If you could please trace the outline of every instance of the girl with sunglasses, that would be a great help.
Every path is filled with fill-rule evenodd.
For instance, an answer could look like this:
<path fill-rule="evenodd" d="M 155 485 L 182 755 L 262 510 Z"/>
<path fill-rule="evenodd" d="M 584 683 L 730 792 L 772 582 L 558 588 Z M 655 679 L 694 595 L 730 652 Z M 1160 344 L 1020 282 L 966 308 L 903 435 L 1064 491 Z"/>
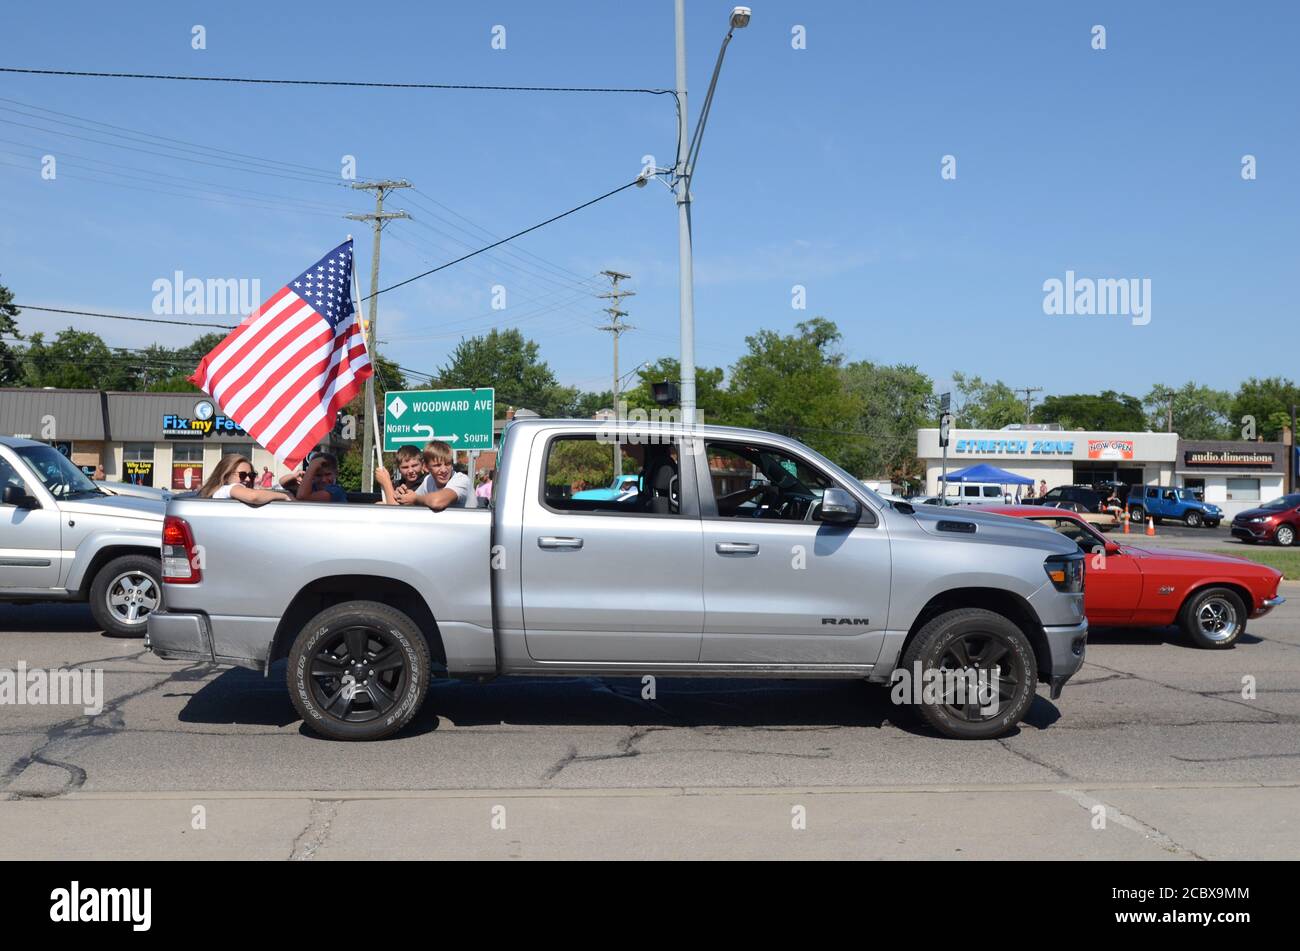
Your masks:
<path fill-rule="evenodd" d="M 284 493 L 271 490 L 255 488 L 256 471 L 248 458 L 236 453 L 224 455 L 211 475 L 204 483 L 199 493 L 200 497 L 218 499 L 234 499 L 253 505 L 259 505 L 276 501 L 286 501 L 290 498 Z"/>

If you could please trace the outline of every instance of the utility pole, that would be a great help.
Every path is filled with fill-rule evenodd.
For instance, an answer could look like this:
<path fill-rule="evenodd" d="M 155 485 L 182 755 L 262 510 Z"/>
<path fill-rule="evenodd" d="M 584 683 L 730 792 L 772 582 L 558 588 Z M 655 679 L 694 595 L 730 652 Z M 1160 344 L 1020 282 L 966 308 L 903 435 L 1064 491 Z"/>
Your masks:
<path fill-rule="evenodd" d="M 1297 438 L 1297 405 L 1293 403 L 1291 407 L 1291 420 L 1290 441 L 1288 447 L 1288 483 L 1290 492 L 1296 492 L 1300 480 L 1300 451 L 1296 450 L 1300 442 Z"/>
<path fill-rule="evenodd" d="M 374 191 L 376 200 L 375 212 L 371 214 L 349 214 L 344 217 L 352 220 L 373 222 L 374 233 L 371 266 L 371 285 L 370 306 L 367 333 L 367 345 L 374 372 L 378 369 L 376 345 L 377 307 L 381 232 L 387 221 L 411 217 L 406 211 L 387 212 L 383 210 L 384 197 L 390 190 L 413 187 L 406 181 L 385 180 L 376 182 L 355 182 L 350 185 L 354 189 Z M 373 491 L 374 469 L 374 447 L 378 434 L 375 430 L 377 415 L 375 400 L 374 377 L 373 371 L 365 386 L 365 417 L 363 427 L 363 491 Z"/>
<path fill-rule="evenodd" d="M 1042 392 L 1043 387 L 1020 387 L 1013 390 L 1018 393 L 1023 392 L 1025 395 L 1025 426 L 1030 425 L 1031 421 L 1032 394 Z"/>
<path fill-rule="evenodd" d="M 611 332 L 613 340 L 613 406 L 616 418 L 620 417 L 619 408 L 620 379 L 619 372 L 619 338 L 622 333 L 635 328 L 630 324 L 620 323 L 620 319 L 627 316 L 627 312 L 619 309 L 623 298 L 636 295 L 633 291 L 620 289 L 619 281 L 630 280 L 630 275 L 610 270 L 600 272 L 611 281 L 611 291 L 596 296 L 611 300 L 611 305 L 603 310 L 611 316 L 610 323 L 596 328 L 602 331 Z M 614 468 L 616 477 L 622 475 L 621 446 L 616 443 L 614 447 Z"/>

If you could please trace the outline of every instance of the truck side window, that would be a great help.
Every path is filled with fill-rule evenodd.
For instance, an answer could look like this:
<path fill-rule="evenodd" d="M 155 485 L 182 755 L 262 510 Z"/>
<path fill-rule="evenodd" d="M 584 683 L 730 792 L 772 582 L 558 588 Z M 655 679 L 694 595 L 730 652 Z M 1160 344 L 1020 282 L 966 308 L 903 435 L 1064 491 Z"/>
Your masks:
<path fill-rule="evenodd" d="M 829 478 L 794 456 L 768 447 L 709 441 L 705 446 L 711 486 L 720 517 L 779 519 L 793 521 L 815 521 L 823 492 L 834 484 Z"/>
<path fill-rule="evenodd" d="M 2 458 L 0 458 L 0 489 L 11 485 L 16 486 L 26 492 L 25 484 L 12 465 Z"/>
<path fill-rule="evenodd" d="M 676 440 L 648 443 L 626 441 L 618 444 L 591 436 L 562 436 L 552 440 L 547 449 L 542 488 L 545 506 L 558 511 L 615 514 L 648 514 L 673 516 L 680 513 L 679 451 Z"/>

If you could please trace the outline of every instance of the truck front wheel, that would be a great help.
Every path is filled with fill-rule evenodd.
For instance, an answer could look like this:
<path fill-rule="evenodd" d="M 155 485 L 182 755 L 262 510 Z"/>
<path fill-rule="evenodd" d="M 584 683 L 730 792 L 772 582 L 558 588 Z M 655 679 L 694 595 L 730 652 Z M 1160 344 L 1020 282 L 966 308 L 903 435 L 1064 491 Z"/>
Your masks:
<path fill-rule="evenodd" d="M 1194 528 L 1200 527 L 1202 523 L 1202 517 L 1200 512 L 1195 510 L 1189 510 L 1185 515 L 1184 520 L 1187 527 Z"/>
<path fill-rule="evenodd" d="M 124 637 L 142 637 L 146 634 L 147 618 L 150 613 L 160 608 L 162 599 L 160 579 L 161 575 L 159 558 L 141 554 L 131 554 L 114 558 L 100 568 L 90 586 L 89 603 L 95 621 L 109 634 Z"/>
<path fill-rule="evenodd" d="M 377 740 L 398 732 L 413 718 L 425 699 L 431 676 L 429 652 L 423 633 L 407 615 L 387 605 L 369 601 L 352 601 L 330 607 L 316 615 L 296 637 L 288 658 L 287 679 L 292 702 L 310 729 L 328 738 L 344 740 Z"/>
<path fill-rule="evenodd" d="M 902 682 L 911 688 L 911 696 L 895 694 L 895 699 L 911 700 L 926 723 L 945 736 L 956 739 L 988 739 L 1005 735 L 1023 718 L 1035 696 L 1037 685 L 1037 666 L 1031 645 L 1019 627 L 1002 615 L 985 609 L 965 608 L 942 613 L 925 624 L 904 652 L 901 666 Z M 900 671 L 894 672 L 894 691 L 898 691 Z"/>

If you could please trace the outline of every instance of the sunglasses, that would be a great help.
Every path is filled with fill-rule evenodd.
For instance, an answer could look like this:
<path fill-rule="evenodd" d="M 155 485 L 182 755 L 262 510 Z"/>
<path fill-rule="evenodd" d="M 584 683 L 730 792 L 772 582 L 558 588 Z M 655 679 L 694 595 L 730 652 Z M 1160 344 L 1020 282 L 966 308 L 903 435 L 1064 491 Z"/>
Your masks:
<path fill-rule="evenodd" d="M 238 472 L 237 474 L 240 481 L 251 482 L 255 481 L 255 473 L 251 472 Z"/>

